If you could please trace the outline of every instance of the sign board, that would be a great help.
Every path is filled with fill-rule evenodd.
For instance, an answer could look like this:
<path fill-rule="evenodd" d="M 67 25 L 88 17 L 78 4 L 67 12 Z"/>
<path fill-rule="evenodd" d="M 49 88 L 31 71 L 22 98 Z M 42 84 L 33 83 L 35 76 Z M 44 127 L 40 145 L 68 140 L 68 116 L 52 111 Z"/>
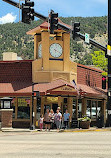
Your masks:
<path fill-rule="evenodd" d="M 46 101 L 49 102 L 57 103 L 58 101 L 58 97 L 47 97 Z"/>
<path fill-rule="evenodd" d="M 27 106 L 27 102 L 25 98 L 18 98 L 18 106 Z"/>
<path fill-rule="evenodd" d="M 59 88 L 52 90 L 55 91 L 65 91 L 72 92 L 76 92 L 76 89 L 73 88 L 67 85 L 68 86 L 63 86 Z"/>
<path fill-rule="evenodd" d="M 107 55 L 110 56 L 111 56 L 111 46 L 109 45 L 107 45 Z"/>
<path fill-rule="evenodd" d="M 89 34 L 87 33 L 85 33 L 85 42 L 89 44 Z"/>

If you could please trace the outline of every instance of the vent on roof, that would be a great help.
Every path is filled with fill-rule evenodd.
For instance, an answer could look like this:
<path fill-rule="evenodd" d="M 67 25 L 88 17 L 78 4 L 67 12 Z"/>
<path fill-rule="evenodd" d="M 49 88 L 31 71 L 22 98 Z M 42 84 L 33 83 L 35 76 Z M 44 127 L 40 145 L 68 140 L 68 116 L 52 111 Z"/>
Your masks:
<path fill-rule="evenodd" d="M 22 60 L 22 58 L 17 56 L 17 53 L 11 52 L 4 52 L 3 55 L 3 61 L 9 61 L 18 60 Z"/>

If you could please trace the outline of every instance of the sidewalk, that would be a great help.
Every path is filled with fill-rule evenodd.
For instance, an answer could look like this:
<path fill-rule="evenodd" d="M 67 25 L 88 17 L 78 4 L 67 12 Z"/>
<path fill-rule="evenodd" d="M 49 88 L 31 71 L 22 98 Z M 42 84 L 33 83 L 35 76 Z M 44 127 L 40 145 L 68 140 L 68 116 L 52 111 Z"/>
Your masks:
<path fill-rule="evenodd" d="M 111 127 L 107 128 L 100 128 L 92 127 L 88 129 L 78 129 L 80 128 L 72 129 L 64 129 L 66 130 L 62 129 L 59 131 L 61 132 L 100 132 L 111 131 Z M 41 131 L 40 130 L 40 129 L 31 130 L 29 129 L 25 129 L 11 128 L 4 128 L 0 131 L 3 132 L 38 132 L 42 133 L 40 132 L 45 133 L 46 131 L 45 130 Z M 54 130 L 50 130 L 50 132 L 57 132 L 57 131 L 55 128 Z"/>

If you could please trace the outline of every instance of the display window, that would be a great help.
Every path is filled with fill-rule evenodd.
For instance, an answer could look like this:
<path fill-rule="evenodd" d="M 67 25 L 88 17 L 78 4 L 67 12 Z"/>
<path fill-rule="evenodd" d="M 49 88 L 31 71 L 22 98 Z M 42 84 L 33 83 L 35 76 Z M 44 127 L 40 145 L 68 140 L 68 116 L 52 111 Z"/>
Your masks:
<path fill-rule="evenodd" d="M 30 98 L 18 98 L 17 101 L 17 118 L 20 119 L 30 119 Z"/>
<path fill-rule="evenodd" d="M 102 101 L 99 101 L 95 100 L 97 101 L 93 100 L 87 100 L 87 106 L 86 115 L 92 119 L 97 119 L 101 114 L 102 110 L 101 106 L 102 108 Z"/>

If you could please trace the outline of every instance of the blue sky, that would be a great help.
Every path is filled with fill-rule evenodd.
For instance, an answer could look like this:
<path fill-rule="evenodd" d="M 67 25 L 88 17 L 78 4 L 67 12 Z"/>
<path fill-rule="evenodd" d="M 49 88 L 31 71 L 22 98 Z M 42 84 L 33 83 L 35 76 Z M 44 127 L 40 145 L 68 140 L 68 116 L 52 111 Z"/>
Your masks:
<path fill-rule="evenodd" d="M 50 9 L 53 9 L 54 11 L 59 13 L 59 16 L 67 17 L 74 16 L 74 17 L 79 16 L 85 17 L 92 16 L 102 16 L 107 15 L 108 10 L 107 12 L 108 5 L 107 7 L 108 0 L 32 0 L 35 2 L 35 6 L 34 7 L 35 11 L 40 13 L 46 16 L 48 16 L 48 11 L 50 11 Z M 18 22 L 19 20 L 19 9 L 15 7 L 14 7 L 7 3 L 1 0 L 0 1 L 0 24 L 6 23 L 9 22 Z M 15 0 L 13 1 L 19 2 L 19 0 Z M 24 1 L 20 2 L 23 3 L 23 2 Z"/>

